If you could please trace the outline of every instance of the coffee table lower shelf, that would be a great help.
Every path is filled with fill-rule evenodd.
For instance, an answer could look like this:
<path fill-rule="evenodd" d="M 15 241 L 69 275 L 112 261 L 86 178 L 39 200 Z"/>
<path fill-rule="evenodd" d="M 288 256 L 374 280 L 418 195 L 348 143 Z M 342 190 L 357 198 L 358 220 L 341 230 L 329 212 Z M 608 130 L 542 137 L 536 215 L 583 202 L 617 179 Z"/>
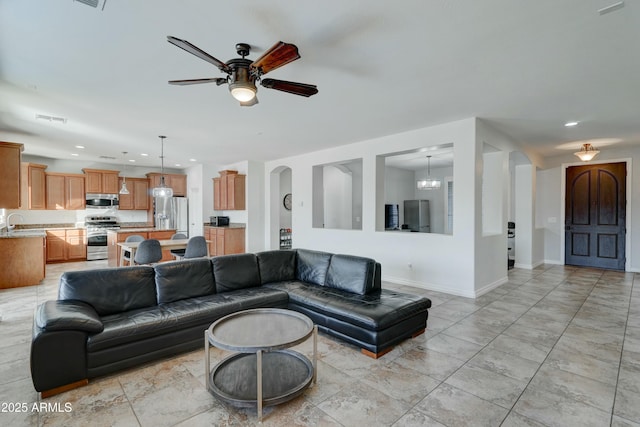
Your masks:
<path fill-rule="evenodd" d="M 314 366 L 303 354 L 287 349 L 262 353 L 262 405 L 266 406 L 275 405 L 288 401 L 300 395 L 311 383 L 314 377 Z M 254 407 L 258 404 L 257 361 L 257 353 L 238 353 L 228 357 L 215 366 L 210 373 L 209 390 L 215 397 L 233 406 L 240 407 Z"/>

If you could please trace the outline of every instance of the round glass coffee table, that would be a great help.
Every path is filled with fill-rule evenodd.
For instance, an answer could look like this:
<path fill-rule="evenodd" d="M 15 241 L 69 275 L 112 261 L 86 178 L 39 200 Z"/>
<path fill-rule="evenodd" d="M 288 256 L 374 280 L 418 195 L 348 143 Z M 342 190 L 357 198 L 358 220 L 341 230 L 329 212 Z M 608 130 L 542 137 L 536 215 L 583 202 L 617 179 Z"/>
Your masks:
<path fill-rule="evenodd" d="M 242 311 L 228 315 L 214 322 L 205 332 L 205 369 L 207 390 L 221 400 L 237 407 L 257 406 L 258 420 L 262 420 L 262 407 L 280 404 L 300 395 L 306 388 L 316 381 L 317 343 L 317 326 L 305 315 L 291 310 L 270 308 L 261 308 Z M 210 345 L 223 349 L 237 352 L 218 363 L 214 368 L 210 370 Z M 305 355 L 288 348 L 305 341 L 313 335 L 313 358 L 311 362 Z"/>

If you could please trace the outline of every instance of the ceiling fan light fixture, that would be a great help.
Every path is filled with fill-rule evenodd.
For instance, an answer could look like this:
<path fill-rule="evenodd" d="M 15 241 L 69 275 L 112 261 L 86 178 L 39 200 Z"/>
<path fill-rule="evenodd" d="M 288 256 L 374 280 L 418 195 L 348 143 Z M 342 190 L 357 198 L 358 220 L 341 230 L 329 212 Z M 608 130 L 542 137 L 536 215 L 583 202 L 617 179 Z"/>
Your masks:
<path fill-rule="evenodd" d="M 576 156 L 580 158 L 580 160 L 585 161 L 589 161 L 593 159 L 600 151 L 596 149 L 589 143 L 584 143 L 581 148 L 580 151 L 574 153 Z"/>
<path fill-rule="evenodd" d="M 235 83 L 229 84 L 229 88 L 231 93 L 234 98 L 240 102 L 246 102 L 250 101 L 255 98 L 256 94 L 256 88 L 254 84 L 249 83 Z"/>
<path fill-rule="evenodd" d="M 233 70 L 232 77 L 229 83 L 229 89 L 233 97 L 240 102 L 247 102 L 252 100 L 256 97 L 257 89 L 254 82 L 255 78 L 251 76 L 249 69 L 250 60 L 237 59 L 236 60 L 228 61 Z"/>

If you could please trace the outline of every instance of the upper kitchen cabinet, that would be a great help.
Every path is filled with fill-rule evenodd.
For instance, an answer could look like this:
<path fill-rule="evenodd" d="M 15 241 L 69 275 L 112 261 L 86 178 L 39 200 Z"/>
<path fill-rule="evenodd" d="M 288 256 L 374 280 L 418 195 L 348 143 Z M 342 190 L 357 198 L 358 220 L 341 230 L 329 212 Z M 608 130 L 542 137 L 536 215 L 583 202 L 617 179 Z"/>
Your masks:
<path fill-rule="evenodd" d="M 123 181 L 126 182 L 127 188 L 129 190 L 129 194 L 119 194 L 119 210 L 145 210 L 149 209 L 149 181 L 144 178 L 127 178 L 125 179 L 121 177 L 119 180 L 119 188 L 121 188 Z"/>
<path fill-rule="evenodd" d="M 240 174 L 236 171 L 229 170 L 219 171 L 220 177 L 213 178 L 214 192 L 214 210 L 245 210 L 245 183 L 246 175 Z"/>
<path fill-rule="evenodd" d="M 40 210 L 44 210 L 46 207 L 46 188 L 45 171 L 47 167 L 46 165 L 31 163 L 22 163 L 21 168 L 21 209 Z"/>
<path fill-rule="evenodd" d="M 85 175 L 81 174 L 45 173 L 46 187 L 46 209 L 55 210 L 80 210 L 85 209 Z"/>
<path fill-rule="evenodd" d="M 118 179 L 119 171 L 95 169 L 82 169 L 86 177 L 86 193 L 115 194 L 119 192 Z"/>
<path fill-rule="evenodd" d="M 21 154 L 24 148 L 23 144 L 7 142 L 0 142 L 0 208 L 11 209 L 16 209 L 20 208 L 21 202 Z"/>
<path fill-rule="evenodd" d="M 150 173 L 146 173 L 147 178 L 148 176 L 150 188 L 155 188 L 160 186 L 161 182 L 161 177 L 164 176 L 165 180 L 165 185 L 172 188 L 174 196 L 181 197 L 185 197 L 187 194 L 187 176 L 183 174 L 170 174 Z"/>

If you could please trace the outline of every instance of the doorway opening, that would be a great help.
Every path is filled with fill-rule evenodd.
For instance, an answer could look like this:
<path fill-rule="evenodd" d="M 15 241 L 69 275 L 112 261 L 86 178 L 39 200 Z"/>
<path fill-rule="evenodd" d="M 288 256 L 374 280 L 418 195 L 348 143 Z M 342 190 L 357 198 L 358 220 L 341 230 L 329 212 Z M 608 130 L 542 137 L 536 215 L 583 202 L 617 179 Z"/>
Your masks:
<path fill-rule="evenodd" d="M 292 169 L 286 166 L 279 166 L 270 172 L 270 218 L 269 247 L 272 249 L 288 249 L 292 247 L 293 241 L 292 215 L 294 200 L 292 193 Z"/>

